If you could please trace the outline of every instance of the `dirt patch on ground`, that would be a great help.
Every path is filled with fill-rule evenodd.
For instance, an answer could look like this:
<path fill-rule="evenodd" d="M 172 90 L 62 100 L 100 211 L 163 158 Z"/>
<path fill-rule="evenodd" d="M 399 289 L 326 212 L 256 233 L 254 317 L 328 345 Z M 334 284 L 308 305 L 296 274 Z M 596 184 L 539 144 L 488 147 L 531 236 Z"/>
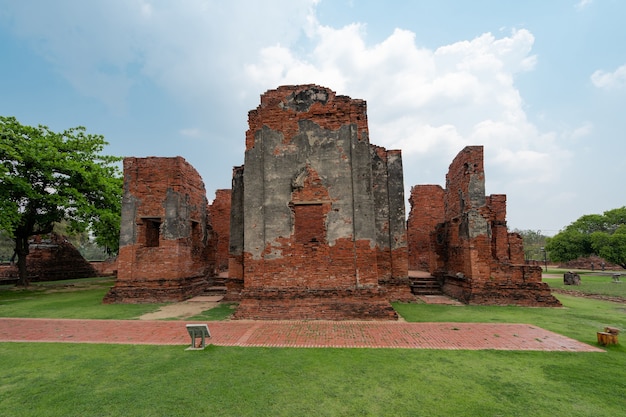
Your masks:
<path fill-rule="evenodd" d="M 595 294 L 589 294 L 579 291 L 575 290 L 557 289 L 553 288 L 552 291 L 556 293 L 564 294 L 578 297 L 582 297 L 591 299 L 595 299 L 605 301 L 609 301 L 619 303 L 626 303 L 626 299 L 621 297 L 615 296 L 610 296 Z"/>
<path fill-rule="evenodd" d="M 186 301 L 167 305 L 162 307 L 155 312 L 145 314 L 139 317 L 140 320 L 155 320 L 175 318 L 182 319 L 198 315 L 205 311 L 216 307 L 222 299 L 222 296 L 205 296 L 203 297 L 196 297 Z"/>

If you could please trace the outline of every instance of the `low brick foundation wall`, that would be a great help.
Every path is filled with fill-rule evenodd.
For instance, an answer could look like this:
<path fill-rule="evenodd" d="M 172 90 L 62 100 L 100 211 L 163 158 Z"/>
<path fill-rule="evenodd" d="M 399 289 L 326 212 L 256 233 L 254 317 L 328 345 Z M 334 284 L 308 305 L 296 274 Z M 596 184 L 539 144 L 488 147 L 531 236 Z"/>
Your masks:
<path fill-rule="evenodd" d="M 243 290 L 242 299 L 237 310 L 234 315 L 234 319 L 278 320 L 283 319 L 298 320 L 302 319 L 317 320 L 397 320 L 398 316 L 387 299 L 387 294 L 377 289 L 331 290 L 287 290 L 283 289 L 277 290 L 268 289 L 255 291 Z"/>
<path fill-rule="evenodd" d="M 408 277 L 404 278 L 394 278 L 387 280 L 379 280 L 379 285 L 385 290 L 386 294 L 386 299 L 392 302 L 398 301 L 403 302 L 411 302 L 416 300 L 415 295 L 411 291 L 411 282 Z"/>
<path fill-rule="evenodd" d="M 99 276 L 104 277 L 113 277 L 117 276 L 117 258 L 113 258 L 103 261 L 91 261 L 90 263 Z"/>
<path fill-rule="evenodd" d="M 192 278 L 173 279 L 169 278 L 160 280 L 153 279 L 147 280 L 137 280 L 122 281 L 118 280 L 115 285 L 108 293 L 103 300 L 104 304 L 117 303 L 135 303 L 133 304 L 145 303 L 178 302 L 192 297 L 202 293 L 209 285 L 209 280 L 205 277 L 190 277 Z"/>
<path fill-rule="evenodd" d="M 442 289 L 445 294 L 461 301 L 466 304 L 475 305 L 511 305 L 535 307 L 560 307 L 561 303 L 551 294 L 551 290 L 547 284 L 542 282 L 529 282 L 525 283 L 505 282 L 470 282 L 464 279 L 455 277 L 445 277 L 443 281 Z"/>
<path fill-rule="evenodd" d="M 487 282 L 480 286 L 476 286 L 473 290 L 469 302 L 470 304 L 479 305 L 511 305 L 535 307 L 562 307 L 561 303 L 552 295 L 549 286 L 545 283 L 517 283 L 513 284 L 501 283 L 491 283 Z"/>

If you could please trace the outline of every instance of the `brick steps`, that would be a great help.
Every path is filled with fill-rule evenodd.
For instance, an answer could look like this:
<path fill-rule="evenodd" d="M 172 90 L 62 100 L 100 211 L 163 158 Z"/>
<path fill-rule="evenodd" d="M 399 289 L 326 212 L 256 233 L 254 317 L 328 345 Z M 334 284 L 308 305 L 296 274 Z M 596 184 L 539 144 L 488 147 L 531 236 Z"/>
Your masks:
<path fill-rule="evenodd" d="M 205 296 L 214 295 L 225 295 L 227 292 L 227 287 L 225 286 L 212 286 L 206 288 L 202 291 L 201 295 Z"/>
<path fill-rule="evenodd" d="M 411 288 L 411 292 L 416 295 L 441 295 L 443 294 L 439 283 L 435 277 L 412 277 L 410 286 Z"/>
<path fill-rule="evenodd" d="M 208 280 L 208 286 L 202 290 L 201 294 L 198 295 L 205 296 L 215 296 L 219 295 L 223 296 L 227 294 L 227 288 L 226 284 L 227 278 L 224 276 L 218 276 L 214 277 L 210 277 Z"/>

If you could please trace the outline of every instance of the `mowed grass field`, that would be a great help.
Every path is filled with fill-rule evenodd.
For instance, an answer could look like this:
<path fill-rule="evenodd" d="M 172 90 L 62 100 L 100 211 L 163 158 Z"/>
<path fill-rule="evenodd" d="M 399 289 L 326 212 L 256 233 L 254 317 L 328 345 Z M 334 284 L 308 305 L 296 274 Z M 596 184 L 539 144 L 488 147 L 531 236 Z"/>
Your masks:
<path fill-rule="evenodd" d="M 482 351 L 393 349 L 318 349 L 210 347 L 202 351 L 185 351 L 185 346 L 160 346 L 29 343 L 0 343 L 0 416 L 7 416 L 437 416 L 617 416 L 626 414 L 626 349 L 623 344 L 607 347 L 604 353 Z M 614 326 L 626 331 L 626 304 L 557 294 L 564 308 L 538 308 L 393 304 L 397 311 L 408 321 L 473 322 L 508 322 L 529 323 L 595 345 L 597 332 L 605 326 Z M 58 317 L 135 319 L 142 314 L 155 310 L 161 305 L 102 305 L 101 300 L 111 283 L 104 280 L 90 280 L 83 282 L 38 285 L 27 291 L 0 288 L 0 317 Z M 228 316 L 229 308 L 223 308 L 212 319 Z"/>
<path fill-rule="evenodd" d="M 575 291 L 586 294 L 600 295 L 610 297 L 619 297 L 626 300 L 626 271 L 603 271 L 575 270 L 571 272 L 578 273 L 581 279 L 580 285 L 576 286 L 569 285 L 565 285 L 563 281 L 563 275 L 568 270 L 557 269 L 549 270 L 543 279 L 551 288 L 559 290 Z M 618 278 L 618 282 L 614 282 L 612 276 L 614 273 L 621 274 Z"/>

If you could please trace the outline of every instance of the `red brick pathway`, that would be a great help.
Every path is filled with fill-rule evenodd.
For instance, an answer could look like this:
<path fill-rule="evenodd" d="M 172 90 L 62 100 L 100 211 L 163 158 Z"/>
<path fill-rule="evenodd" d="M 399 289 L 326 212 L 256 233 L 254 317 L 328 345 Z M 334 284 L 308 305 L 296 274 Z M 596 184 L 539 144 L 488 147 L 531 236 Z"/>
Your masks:
<path fill-rule="evenodd" d="M 404 348 L 474 350 L 486 349 L 503 350 L 571 351 L 582 352 L 603 352 L 603 350 L 529 324 L 443 323 L 422 323 L 359 321 L 241 321 L 207 322 L 212 336 L 206 343 L 222 346 L 304 347 L 387 348 Z M 175 321 L 93 320 L 44 319 L 0 318 L 0 342 L 60 342 L 169 345 L 189 345 L 191 340 L 184 325 L 190 322 Z"/>

